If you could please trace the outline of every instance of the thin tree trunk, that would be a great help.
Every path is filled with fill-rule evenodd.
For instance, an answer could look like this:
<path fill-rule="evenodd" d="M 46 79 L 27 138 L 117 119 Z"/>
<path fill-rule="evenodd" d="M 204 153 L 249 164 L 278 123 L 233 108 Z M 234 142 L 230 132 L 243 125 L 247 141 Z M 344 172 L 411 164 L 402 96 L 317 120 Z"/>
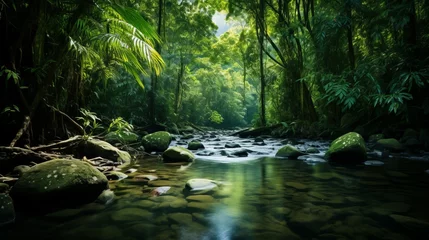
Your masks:
<path fill-rule="evenodd" d="M 260 95 L 260 102 L 261 106 L 260 117 L 261 124 L 262 126 L 266 126 L 265 99 L 265 89 L 266 85 L 264 69 L 264 53 L 263 49 L 265 30 L 265 25 L 264 27 L 265 21 L 264 15 L 265 13 L 265 0 L 259 0 L 259 41 L 260 49 L 259 53 L 260 71 L 260 82 L 261 86 Z"/>

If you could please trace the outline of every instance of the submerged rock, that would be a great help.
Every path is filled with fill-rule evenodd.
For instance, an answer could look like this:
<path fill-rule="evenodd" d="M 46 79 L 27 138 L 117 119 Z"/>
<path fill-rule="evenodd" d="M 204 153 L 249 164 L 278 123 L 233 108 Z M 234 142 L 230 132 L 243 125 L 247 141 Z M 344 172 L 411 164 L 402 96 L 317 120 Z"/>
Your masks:
<path fill-rule="evenodd" d="M 184 162 L 193 162 L 195 158 L 194 154 L 192 152 L 185 148 L 178 146 L 174 147 L 171 147 L 166 150 L 162 155 L 163 159 L 163 161 L 167 163 Z"/>
<path fill-rule="evenodd" d="M 289 219 L 288 225 L 295 231 L 305 235 L 311 235 L 320 231 L 320 228 L 333 218 L 333 213 L 332 209 L 327 207 L 321 206 L 316 206 L 312 205 L 314 206 L 304 208 L 293 212 L 290 216 L 290 221 Z"/>
<path fill-rule="evenodd" d="M 22 176 L 16 183 L 11 191 L 11 196 L 18 207 L 29 209 L 42 211 L 54 208 L 68 207 L 91 202 L 95 200 L 105 189 L 108 189 L 108 182 L 106 177 L 96 169 L 87 163 L 79 160 L 66 160 L 58 159 L 45 162 L 37 165 L 33 167 Z"/>
<path fill-rule="evenodd" d="M 234 143 L 227 143 L 226 145 L 225 143 L 225 148 L 239 148 L 242 147 L 238 144 Z"/>
<path fill-rule="evenodd" d="M 107 205 L 113 202 L 115 197 L 115 196 L 114 192 L 109 189 L 108 189 L 106 190 L 105 190 L 98 196 L 97 201 L 99 203 Z"/>
<path fill-rule="evenodd" d="M 7 224 L 12 223 L 15 221 L 15 215 L 14 206 L 12 200 L 9 196 L 10 195 L 0 193 L 0 227 Z"/>
<path fill-rule="evenodd" d="M 312 147 L 311 147 L 307 149 L 306 153 L 311 154 L 316 154 L 321 152 L 317 149 Z"/>
<path fill-rule="evenodd" d="M 295 147 L 291 145 L 287 144 L 289 145 L 287 145 L 283 147 L 278 150 L 275 156 L 278 157 L 286 157 L 290 159 L 296 159 L 300 156 L 306 155 L 307 154 L 300 151 Z"/>
<path fill-rule="evenodd" d="M 325 155 L 325 159 L 329 161 L 341 163 L 348 163 L 365 162 L 367 155 L 366 148 L 364 140 L 360 134 L 354 132 L 350 132 L 334 140 Z"/>
<path fill-rule="evenodd" d="M 117 180 L 119 181 L 124 179 L 128 177 L 129 176 L 121 172 L 115 171 L 111 171 L 106 174 L 107 179 L 110 180 Z"/>
<path fill-rule="evenodd" d="M 401 215 L 391 214 L 390 217 L 392 219 L 397 223 L 409 229 L 421 231 L 422 230 L 426 232 L 429 232 L 429 222 L 427 222 L 410 217 Z"/>
<path fill-rule="evenodd" d="M 150 134 L 149 134 L 143 137 L 142 142 L 142 143 L 144 147 L 147 152 L 151 152 L 155 151 L 158 152 L 162 152 L 166 150 L 169 146 L 172 140 L 171 136 L 168 132 L 164 131 L 160 131 Z"/>
<path fill-rule="evenodd" d="M 208 179 L 196 178 L 198 179 L 192 179 L 188 180 L 185 186 L 186 189 L 190 191 L 209 191 L 217 189 L 218 186 L 216 182 L 212 180 Z"/>
<path fill-rule="evenodd" d="M 375 160 L 371 160 L 369 161 L 365 161 L 364 164 L 368 166 L 380 166 L 384 165 L 384 162 L 379 161 Z"/>
<path fill-rule="evenodd" d="M 248 156 L 248 152 L 244 149 L 241 150 L 235 151 L 234 151 L 229 154 L 228 153 L 228 157 L 246 157 Z"/>
<path fill-rule="evenodd" d="M 393 138 L 388 138 L 390 139 L 381 139 L 376 142 L 375 148 L 381 151 L 388 150 L 392 152 L 400 152 L 404 151 L 404 148 L 402 144 L 397 140 Z"/>

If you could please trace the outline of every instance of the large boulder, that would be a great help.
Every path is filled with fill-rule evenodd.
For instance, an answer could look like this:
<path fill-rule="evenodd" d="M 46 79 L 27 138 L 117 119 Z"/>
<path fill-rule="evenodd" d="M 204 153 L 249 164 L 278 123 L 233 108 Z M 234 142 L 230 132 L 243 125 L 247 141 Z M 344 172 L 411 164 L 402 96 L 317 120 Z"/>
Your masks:
<path fill-rule="evenodd" d="M 13 223 L 15 220 L 15 215 L 14 206 L 11 198 L 6 194 L 0 193 L 0 227 L 10 223 Z"/>
<path fill-rule="evenodd" d="M 34 211 L 40 210 L 41 211 L 74 206 L 91 202 L 95 200 L 104 190 L 109 188 L 107 178 L 100 172 L 89 164 L 85 162 L 77 160 L 70 160 L 56 159 L 39 164 L 33 167 L 28 171 L 24 173 L 22 177 L 18 180 L 12 189 L 10 194 L 17 206 Z"/>
<path fill-rule="evenodd" d="M 174 146 L 176 147 L 171 147 L 166 150 L 162 155 L 163 159 L 163 161 L 167 163 L 184 162 L 192 162 L 195 158 L 194 154 L 192 152 L 185 148 L 178 146 Z"/>
<path fill-rule="evenodd" d="M 404 146 L 397 140 L 393 138 L 389 138 L 387 139 L 381 139 L 376 142 L 375 148 L 382 151 L 387 150 L 391 151 L 392 152 L 400 152 L 405 150 Z"/>
<path fill-rule="evenodd" d="M 168 132 L 164 131 L 160 131 L 150 134 L 149 134 L 143 137 L 142 142 L 142 143 L 144 147 L 147 152 L 151 152 L 155 151 L 158 152 L 162 152 L 166 150 L 169 146 L 172 140 L 171 136 Z"/>
<path fill-rule="evenodd" d="M 334 140 L 331 144 L 328 150 L 325 155 L 325 159 L 334 162 L 344 163 L 348 163 L 365 162 L 367 155 L 366 148 L 364 139 L 361 135 L 355 132 L 350 132 Z"/>
<path fill-rule="evenodd" d="M 300 156 L 305 155 L 307 154 L 300 151 L 295 147 L 289 144 L 279 149 L 276 154 L 276 157 L 286 157 L 290 159 L 296 159 Z"/>
<path fill-rule="evenodd" d="M 129 163 L 131 160 L 131 156 L 128 152 L 120 150 L 109 143 L 98 139 L 90 138 L 89 139 L 80 143 L 79 148 L 79 154 L 85 156 L 89 158 L 96 157 L 101 157 L 121 163 Z"/>

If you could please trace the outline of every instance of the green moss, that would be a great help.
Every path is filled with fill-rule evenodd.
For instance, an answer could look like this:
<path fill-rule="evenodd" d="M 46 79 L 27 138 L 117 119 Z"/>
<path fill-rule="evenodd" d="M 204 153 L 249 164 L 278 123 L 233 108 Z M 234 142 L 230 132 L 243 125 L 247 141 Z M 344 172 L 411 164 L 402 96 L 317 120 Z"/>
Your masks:
<path fill-rule="evenodd" d="M 397 152 L 403 151 L 404 149 L 403 145 L 397 140 L 393 138 L 388 138 L 390 139 L 382 139 L 378 140 L 376 144 L 376 148 L 380 150 L 388 150 L 392 151 Z"/>
<path fill-rule="evenodd" d="M 142 142 L 146 152 L 150 152 L 154 151 L 161 152 L 165 151 L 169 146 L 171 142 L 171 136 L 168 132 L 164 131 L 160 131 L 145 136 L 143 137 Z"/>
<path fill-rule="evenodd" d="M 330 161 L 345 163 L 361 162 L 365 161 L 367 155 L 366 150 L 365 142 L 361 135 L 355 132 L 350 132 L 336 139 L 332 142 L 330 147 L 326 153 L 325 158 Z"/>
<path fill-rule="evenodd" d="M 165 163 L 166 162 L 192 162 L 195 158 L 194 154 L 192 152 L 185 148 L 177 146 L 173 147 L 171 147 L 164 152 L 162 156 Z"/>

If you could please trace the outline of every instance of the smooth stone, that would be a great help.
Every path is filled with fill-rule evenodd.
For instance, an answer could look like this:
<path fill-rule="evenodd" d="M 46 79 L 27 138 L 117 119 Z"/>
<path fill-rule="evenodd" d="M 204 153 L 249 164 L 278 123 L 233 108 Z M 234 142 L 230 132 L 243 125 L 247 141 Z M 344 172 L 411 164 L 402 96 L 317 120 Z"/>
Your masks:
<path fill-rule="evenodd" d="M 187 208 L 194 211 L 207 211 L 211 208 L 213 204 L 205 202 L 190 202 L 187 204 Z"/>
<path fill-rule="evenodd" d="M 189 196 L 185 199 L 189 201 L 204 202 L 213 202 L 214 200 L 214 198 L 212 196 L 208 195 L 191 195 L 193 196 Z"/>
<path fill-rule="evenodd" d="M 274 207 L 276 208 L 271 208 L 270 211 L 271 215 L 272 215 L 277 218 L 283 219 L 284 218 L 291 213 L 291 209 L 284 207 Z"/>
<path fill-rule="evenodd" d="M 335 177 L 334 173 L 328 172 L 322 172 L 318 173 L 314 173 L 311 175 L 315 178 L 322 180 L 330 180 L 335 178 Z"/>
<path fill-rule="evenodd" d="M 314 197 L 318 199 L 323 200 L 327 199 L 329 198 L 321 193 L 312 191 L 310 192 L 307 193 L 307 194 L 312 197 Z"/>
<path fill-rule="evenodd" d="M 6 193 L 8 192 L 10 188 L 8 184 L 4 183 L 0 183 L 0 193 Z"/>
<path fill-rule="evenodd" d="M 188 203 L 185 199 L 180 198 L 170 203 L 169 205 L 171 208 L 176 209 L 186 208 Z"/>
<path fill-rule="evenodd" d="M 199 151 L 195 153 L 195 155 L 202 156 L 210 156 L 215 155 L 215 152 L 213 152 L 209 150 L 201 150 L 203 151 Z"/>
<path fill-rule="evenodd" d="M 188 144 L 188 148 L 189 150 L 193 150 L 204 149 L 205 147 L 201 142 L 194 140 L 192 141 Z"/>
<path fill-rule="evenodd" d="M 244 149 L 236 151 L 234 151 L 229 154 L 228 157 L 246 157 L 248 156 L 248 152 Z"/>
<path fill-rule="evenodd" d="M 133 178 L 136 179 L 140 179 L 149 181 L 153 181 L 158 179 L 158 177 L 154 175 L 146 174 L 142 175 L 138 175 Z"/>
<path fill-rule="evenodd" d="M 203 214 L 199 213 L 192 213 L 192 215 L 193 219 L 201 223 L 205 224 L 209 223 L 209 219 Z"/>
<path fill-rule="evenodd" d="M 225 148 L 239 148 L 242 147 L 238 144 L 234 143 L 227 143 L 226 145 L 225 143 Z"/>
<path fill-rule="evenodd" d="M 142 139 L 142 143 L 144 147 L 147 152 L 154 152 L 152 151 L 158 152 L 162 152 L 166 150 L 169 146 L 172 140 L 171 135 L 167 132 L 163 131 L 159 131 L 145 136 Z"/>
<path fill-rule="evenodd" d="M 14 206 L 12 200 L 9 195 L 2 193 L 0 193 L 0 227 L 14 222 L 15 220 L 15 213 Z"/>
<path fill-rule="evenodd" d="M 306 157 L 305 162 L 310 163 L 326 163 L 327 161 L 321 158 L 315 157 L 308 157 L 310 158 L 307 158 Z"/>
<path fill-rule="evenodd" d="M 384 165 L 384 162 L 375 160 L 367 160 L 369 161 L 366 161 L 365 160 L 364 165 L 371 166 L 380 166 Z"/>
<path fill-rule="evenodd" d="M 365 161 L 367 157 L 367 154 L 365 142 L 362 136 L 355 132 L 351 132 L 341 136 L 333 141 L 325 155 L 325 159 L 329 161 L 334 162 L 346 164 L 351 163 L 360 163 Z"/>
<path fill-rule="evenodd" d="M 192 223 L 192 215 L 187 213 L 170 213 L 172 214 L 168 214 L 168 219 L 174 223 L 182 224 L 186 225 L 190 225 L 188 224 Z"/>
<path fill-rule="evenodd" d="M 113 191 L 109 189 L 108 190 L 104 190 L 98 197 L 96 201 L 99 203 L 108 205 L 114 201 L 115 195 Z"/>
<path fill-rule="evenodd" d="M 147 184 L 151 187 L 155 187 L 170 186 L 179 186 L 182 184 L 176 181 L 164 180 L 154 180 L 156 181 L 151 181 Z"/>
<path fill-rule="evenodd" d="M 275 156 L 278 157 L 286 157 L 290 159 L 296 159 L 301 156 L 306 155 L 308 154 L 303 152 L 302 152 L 295 147 L 291 145 L 286 145 L 278 150 Z"/>
<path fill-rule="evenodd" d="M 129 168 L 131 169 L 126 170 L 126 173 L 132 173 L 137 172 L 137 169 L 133 168 Z"/>
<path fill-rule="evenodd" d="M 295 211 L 290 214 L 290 218 L 288 224 L 293 230 L 302 234 L 306 235 L 310 235 L 313 233 L 318 233 L 323 225 L 334 217 L 333 212 L 330 208 L 326 207 L 318 206 L 311 206 Z"/>
<path fill-rule="evenodd" d="M 155 202 L 172 202 L 177 200 L 178 198 L 178 197 L 166 195 L 167 196 L 151 197 L 148 199 Z"/>
<path fill-rule="evenodd" d="M 146 235 L 153 232 L 160 227 L 153 225 L 155 224 L 147 223 L 138 223 L 126 228 L 125 229 L 124 231 L 128 237 L 129 235 L 141 238 L 145 236 L 148 236 Z"/>
<path fill-rule="evenodd" d="M 197 179 L 192 179 L 188 180 L 185 187 L 191 191 L 192 191 L 211 190 L 216 189 L 218 186 L 215 181 L 209 179 L 195 178 Z"/>
<path fill-rule="evenodd" d="M 167 193 L 171 188 L 172 187 L 166 186 L 161 186 L 163 187 L 158 187 L 155 189 L 151 191 L 151 196 L 159 196 Z"/>
<path fill-rule="evenodd" d="M 311 154 L 316 154 L 321 152 L 317 149 L 315 148 L 310 147 L 312 148 L 308 148 L 306 151 L 306 153 Z"/>
<path fill-rule="evenodd" d="M 286 182 L 285 185 L 296 189 L 299 190 L 306 190 L 310 188 L 306 185 L 301 183 L 295 182 Z"/>
<path fill-rule="evenodd" d="M 113 212 L 112 217 L 113 221 L 140 221 L 147 220 L 151 219 L 153 214 L 150 212 L 146 210 L 138 208 L 126 208 Z"/>
<path fill-rule="evenodd" d="M 395 222 L 409 229 L 420 231 L 422 230 L 426 232 L 428 232 L 429 230 L 429 222 L 427 222 L 417 219 L 411 217 L 393 214 L 389 215 Z"/>
<path fill-rule="evenodd" d="M 163 160 L 165 163 L 169 163 L 188 162 L 193 162 L 195 159 L 195 155 L 189 150 L 185 148 L 178 146 L 174 146 L 176 147 L 171 147 L 164 151 L 162 155 Z"/>
<path fill-rule="evenodd" d="M 116 171 L 111 171 L 106 174 L 107 179 L 110 180 L 115 180 L 119 181 L 124 179 L 128 177 L 129 176 L 124 173 Z"/>
<path fill-rule="evenodd" d="M 147 209 L 151 208 L 156 205 L 153 201 L 147 200 L 139 200 L 141 201 L 134 202 L 133 205 L 143 208 Z"/>

